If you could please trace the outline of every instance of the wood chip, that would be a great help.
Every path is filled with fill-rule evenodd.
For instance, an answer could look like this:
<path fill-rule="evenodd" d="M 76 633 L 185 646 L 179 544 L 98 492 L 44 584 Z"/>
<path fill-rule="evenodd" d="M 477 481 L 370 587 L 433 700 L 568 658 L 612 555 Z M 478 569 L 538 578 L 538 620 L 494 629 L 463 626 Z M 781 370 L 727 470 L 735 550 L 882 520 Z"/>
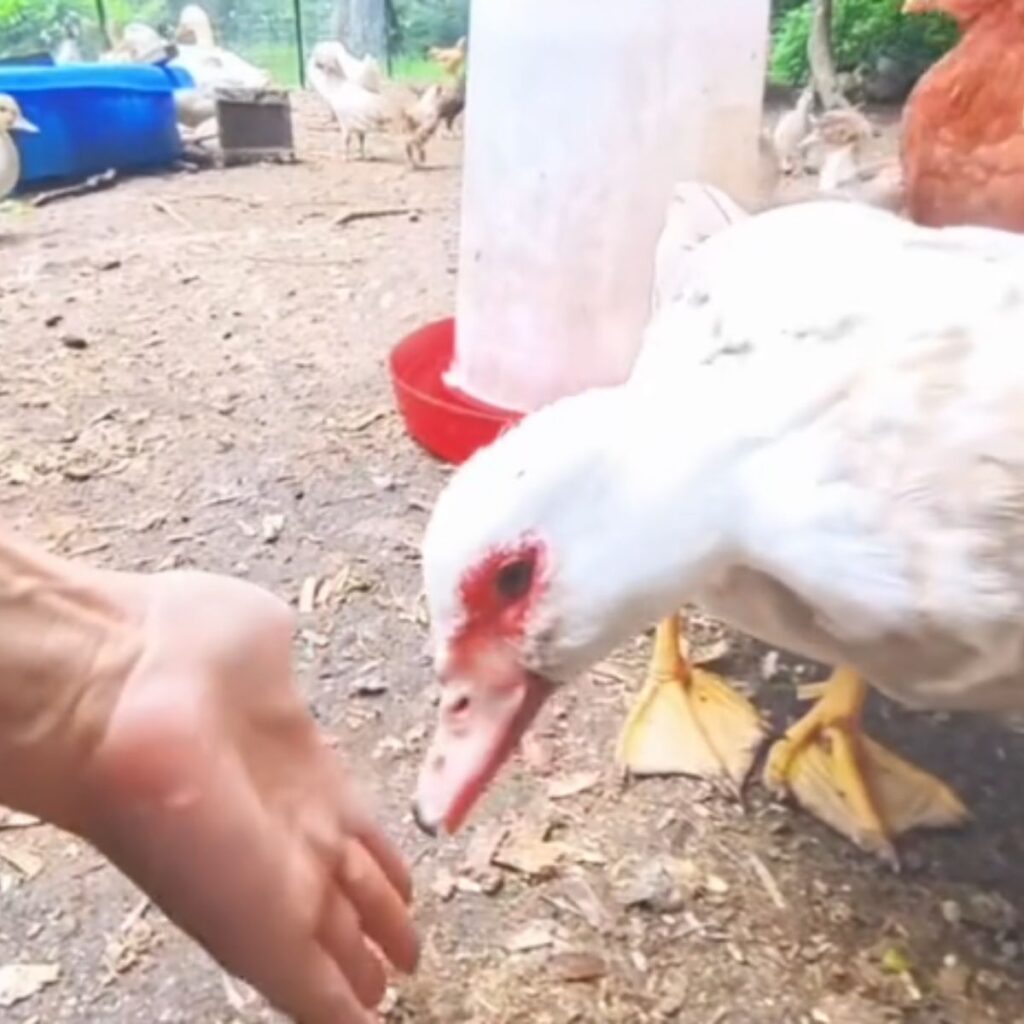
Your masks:
<path fill-rule="evenodd" d="M 595 953 L 583 951 L 570 951 L 554 955 L 550 961 L 550 969 L 557 980 L 572 983 L 580 983 L 598 980 L 607 974 L 607 964 L 603 957 Z"/>
<path fill-rule="evenodd" d="M 412 214 L 414 211 L 408 207 L 389 207 L 387 208 L 361 209 L 351 210 L 340 215 L 332 222 L 334 227 L 342 227 L 363 220 Z"/>
<path fill-rule="evenodd" d="M 716 875 L 709 875 L 706 882 L 706 888 L 708 893 L 718 896 L 722 896 L 728 893 L 730 887 L 728 882 Z"/>
<path fill-rule="evenodd" d="M 299 614 L 307 615 L 312 614 L 315 608 L 317 590 L 319 583 L 317 576 L 309 576 L 304 579 L 300 593 L 298 605 Z"/>
<path fill-rule="evenodd" d="M 119 976 L 133 969 L 153 947 L 157 940 L 157 934 L 153 928 L 145 919 L 145 915 L 151 905 L 149 897 L 142 897 L 125 917 L 121 924 L 117 935 L 108 942 L 103 955 L 107 973 L 100 984 L 104 987 L 110 985 Z"/>
<path fill-rule="evenodd" d="M 391 410 L 386 405 L 372 410 L 361 416 L 356 418 L 348 423 L 345 428 L 348 432 L 357 433 L 365 430 L 372 425 L 388 416 Z"/>
<path fill-rule="evenodd" d="M 636 681 L 633 675 L 621 666 L 608 662 L 600 662 L 591 669 L 591 675 L 597 679 L 610 681 L 630 686 L 634 685 Z"/>
<path fill-rule="evenodd" d="M 46 987 L 57 982 L 60 976 L 60 965 L 51 963 L 14 963 L 0 966 L 0 1007 L 9 1008 L 32 997 Z"/>
<path fill-rule="evenodd" d="M 525 763 L 535 772 L 542 773 L 550 768 L 553 758 L 552 745 L 537 735 L 527 734 L 520 743 L 520 753 Z"/>
<path fill-rule="evenodd" d="M 601 776 L 599 771 L 579 771 L 551 781 L 547 788 L 547 794 L 549 798 L 555 800 L 573 797 L 581 794 L 593 788 L 599 783 Z"/>
<path fill-rule="evenodd" d="M 350 695 L 360 697 L 372 697 L 381 696 L 387 693 L 390 685 L 380 675 L 372 674 L 362 676 L 351 683 L 348 691 Z"/>
<path fill-rule="evenodd" d="M 477 874 L 487 872 L 491 866 L 498 851 L 508 834 L 508 828 L 504 826 L 498 826 L 478 830 L 470 841 L 467 852 L 465 864 L 465 870 L 470 873 Z"/>
<path fill-rule="evenodd" d="M 605 931 L 611 926 L 612 915 L 590 885 L 583 877 L 571 877 L 564 880 L 557 896 L 545 896 L 546 901 L 564 912 L 572 913 L 580 917 L 596 931 Z"/>
<path fill-rule="evenodd" d="M 259 998 L 256 992 L 247 984 L 221 971 L 221 980 L 226 1000 L 235 1013 L 244 1016 L 250 1007 L 256 1003 Z"/>
<path fill-rule="evenodd" d="M 723 660 L 731 653 L 732 646 L 727 636 L 723 636 L 704 644 L 694 645 L 690 655 L 690 662 L 695 665 L 706 665 Z"/>
<path fill-rule="evenodd" d="M 276 543 L 283 533 L 285 522 L 285 515 L 276 513 L 264 516 L 262 522 L 262 538 L 265 543 Z"/>
<path fill-rule="evenodd" d="M 193 230 L 193 224 L 184 216 L 178 211 L 166 202 L 159 200 L 154 200 L 152 204 L 155 210 L 167 216 L 179 225 L 189 231 Z"/>
<path fill-rule="evenodd" d="M 554 924 L 550 921 L 536 921 L 529 924 L 509 938 L 505 943 L 505 947 L 509 952 L 516 953 L 527 952 L 551 946 L 554 941 Z"/>
<path fill-rule="evenodd" d="M 32 815 L 4 808 L 0 808 L 0 831 L 39 827 L 42 823 L 40 819 Z"/>
<path fill-rule="evenodd" d="M 457 890 L 455 877 L 447 869 L 442 867 L 438 871 L 430 886 L 431 891 L 443 902 L 449 902 L 455 895 Z"/>
<path fill-rule="evenodd" d="M 31 880 L 39 875 L 44 865 L 42 858 L 29 851 L 19 849 L 10 845 L 0 845 L 0 859 L 6 862 L 15 868 L 27 879 Z"/>
<path fill-rule="evenodd" d="M 532 877 L 548 877 L 555 874 L 558 865 L 564 854 L 564 843 L 539 839 L 516 841 L 502 848 L 494 855 L 494 863 L 501 867 Z"/>
<path fill-rule="evenodd" d="M 760 857 L 756 853 L 750 852 L 749 858 L 753 871 L 765 889 L 776 908 L 783 912 L 787 909 L 787 903 L 773 875 Z"/>

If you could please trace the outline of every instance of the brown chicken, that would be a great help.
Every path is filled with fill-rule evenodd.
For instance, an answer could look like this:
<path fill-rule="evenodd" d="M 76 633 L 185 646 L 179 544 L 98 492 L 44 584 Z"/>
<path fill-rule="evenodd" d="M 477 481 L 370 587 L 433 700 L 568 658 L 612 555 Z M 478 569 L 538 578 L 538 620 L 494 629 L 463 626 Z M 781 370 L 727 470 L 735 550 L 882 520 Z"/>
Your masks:
<path fill-rule="evenodd" d="M 450 76 L 457 77 L 462 70 L 466 60 L 466 50 L 467 42 L 466 37 L 461 37 L 453 47 L 431 47 L 428 51 L 428 56 L 445 70 Z"/>
<path fill-rule="evenodd" d="M 917 222 L 929 226 L 969 224 L 1024 231 L 1024 0 L 905 0 L 904 13 L 945 12 L 957 21 L 963 33 L 960 43 L 923 76 L 908 99 L 904 114 L 902 156 L 908 214 Z"/>

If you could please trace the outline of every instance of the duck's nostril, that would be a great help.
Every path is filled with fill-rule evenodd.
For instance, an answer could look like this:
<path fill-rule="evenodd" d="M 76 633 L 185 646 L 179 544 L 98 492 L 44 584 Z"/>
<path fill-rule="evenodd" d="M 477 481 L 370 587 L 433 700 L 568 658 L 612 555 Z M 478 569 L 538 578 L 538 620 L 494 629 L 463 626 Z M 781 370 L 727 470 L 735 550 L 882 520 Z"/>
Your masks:
<path fill-rule="evenodd" d="M 455 715 L 461 715 L 467 713 L 470 707 L 470 700 L 469 695 L 462 695 L 451 705 L 450 712 Z"/>
<path fill-rule="evenodd" d="M 428 821 L 424 816 L 418 801 L 414 801 L 412 809 L 413 818 L 416 825 L 423 833 L 433 838 L 437 836 L 438 830 L 437 826 Z"/>

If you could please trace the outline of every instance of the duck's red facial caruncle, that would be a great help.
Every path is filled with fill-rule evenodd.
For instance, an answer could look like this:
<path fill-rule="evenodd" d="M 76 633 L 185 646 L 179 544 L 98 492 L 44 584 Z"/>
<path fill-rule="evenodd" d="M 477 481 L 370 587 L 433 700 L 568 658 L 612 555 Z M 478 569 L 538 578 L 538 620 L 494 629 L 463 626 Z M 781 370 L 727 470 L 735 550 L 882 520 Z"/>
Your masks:
<path fill-rule="evenodd" d="M 525 540 L 515 547 L 491 552 L 462 576 L 459 589 L 461 614 L 437 659 L 442 690 L 438 725 L 420 773 L 414 809 L 417 822 L 427 831 L 455 831 L 509 756 L 539 711 L 553 686 L 529 667 L 530 624 L 545 590 L 545 549 L 539 541 Z"/>

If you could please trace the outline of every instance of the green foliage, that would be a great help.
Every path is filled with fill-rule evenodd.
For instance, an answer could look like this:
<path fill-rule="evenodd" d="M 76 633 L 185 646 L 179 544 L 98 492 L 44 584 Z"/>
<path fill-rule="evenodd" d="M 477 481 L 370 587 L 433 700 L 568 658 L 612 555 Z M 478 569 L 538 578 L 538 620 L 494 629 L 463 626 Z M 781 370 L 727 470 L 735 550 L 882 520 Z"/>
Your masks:
<path fill-rule="evenodd" d="M 442 81 L 444 77 L 443 69 L 435 62 L 425 57 L 413 55 L 402 54 L 393 58 L 391 74 L 393 78 L 398 81 L 416 84 L 427 84 L 437 81 Z"/>
<path fill-rule="evenodd" d="M 45 40 L 47 31 L 57 33 L 64 20 L 73 13 L 88 19 L 95 11 L 90 0 L 0 0 L 0 55 L 5 56 L 36 52 L 49 48 Z"/>
<path fill-rule="evenodd" d="M 469 9 L 469 0 L 395 0 L 395 9 L 399 25 L 398 50 L 403 54 L 420 57 L 430 46 L 449 46 L 468 33 Z"/>
<path fill-rule="evenodd" d="M 96 0 L 0 0 L 0 56 L 12 56 L 47 50 L 52 51 L 63 37 L 63 27 L 70 16 L 76 18 L 81 28 L 80 48 L 87 59 L 96 57 L 106 47 L 101 38 Z M 104 4 L 109 25 L 113 27 L 122 26 L 132 21 L 140 21 L 156 26 L 165 15 L 167 6 L 163 0 L 105 0 Z"/>
<path fill-rule="evenodd" d="M 881 57 L 890 57 L 917 70 L 923 70 L 949 49 L 957 40 L 957 28 L 951 20 L 941 15 L 902 15 L 902 0 L 835 0 L 832 44 L 837 71 L 849 71 L 870 66 Z M 796 86 L 805 83 L 809 72 L 807 48 L 812 16 L 812 1 L 806 1 L 779 14 L 774 32 L 770 72 L 772 80 L 780 84 Z"/>

